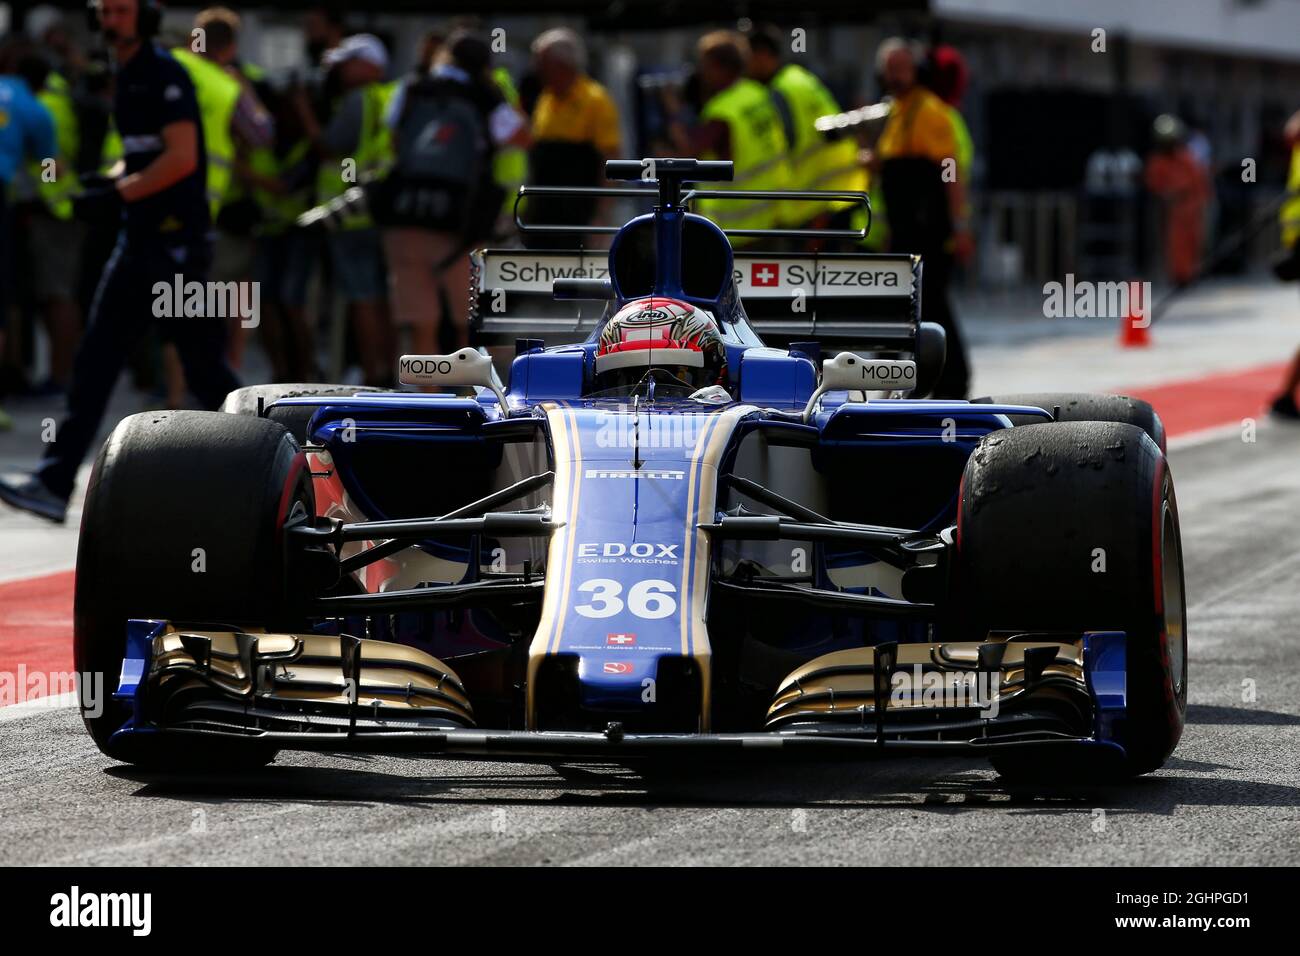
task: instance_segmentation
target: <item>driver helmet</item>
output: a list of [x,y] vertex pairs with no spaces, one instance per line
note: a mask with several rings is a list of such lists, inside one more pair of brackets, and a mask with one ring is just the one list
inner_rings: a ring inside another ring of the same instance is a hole
[[631,300],[607,321],[600,334],[595,360],[596,383],[599,389],[636,385],[652,370],[664,371],[694,389],[723,384],[726,377],[726,352],[717,322],[709,312],[673,298],[654,296]]

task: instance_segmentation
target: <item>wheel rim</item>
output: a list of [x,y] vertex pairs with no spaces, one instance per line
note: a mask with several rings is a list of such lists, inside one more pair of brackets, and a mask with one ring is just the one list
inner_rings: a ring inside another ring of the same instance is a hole
[[1161,543],[1162,585],[1162,597],[1165,639],[1175,699],[1180,698],[1184,690],[1186,671],[1186,644],[1185,611],[1181,554],[1178,533],[1173,512],[1167,501],[1163,508]]

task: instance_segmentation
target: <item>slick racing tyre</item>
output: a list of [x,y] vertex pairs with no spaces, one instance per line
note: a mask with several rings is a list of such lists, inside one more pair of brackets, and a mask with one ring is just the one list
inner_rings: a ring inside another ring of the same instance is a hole
[[164,411],[136,414],[123,420],[106,441],[95,462],[84,505],[75,579],[74,655],[77,674],[103,675],[103,706],[82,708],[84,723],[103,753],[122,761],[172,767],[267,763],[275,751],[210,743],[185,745],[182,752],[166,752],[161,746],[110,740],[131,713],[128,705],[112,700],[124,656],[127,619],[155,618],[198,624],[275,626],[286,624],[287,593],[284,530],[287,523],[315,514],[311,475],[299,445],[281,424],[262,419],[199,411]]
[[259,398],[267,419],[283,424],[301,445],[307,442],[306,432],[310,419],[316,410],[315,406],[292,406],[270,407],[282,398],[331,397],[350,397],[357,394],[390,393],[394,390],[386,388],[313,383],[273,384],[243,387],[229,393],[220,410],[224,412],[257,417],[259,410]]
[[[1051,414],[1056,406],[1060,409],[1058,421],[1065,422],[1091,421],[1124,423],[1136,426],[1148,434],[1162,451],[1166,451],[1166,436],[1163,424],[1151,405],[1146,401],[1125,396],[1087,393],[1020,393],[972,399],[972,403],[987,404],[1026,405],[1042,408]],[[1009,420],[1017,426],[1044,422],[1041,417],[1030,415],[1010,415]]]
[[1007,751],[993,759],[994,767],[1006,778],[1133,776],[1159,768],[1180,739],[1185,716],[1187,669],[1183,567],[1177,506],[1166,458],[1149,435],[1135,425],[1105,422],[1063,422],[1021,426],[987,434],[969,458],[963,477],[957,533],[957,586],[963,613],[969,615],[972,635],[981,640],[990,629],[1062,631],[1119,630],[1126,632],[1127,714],[1116,731],[1127,757],[1096,767],[1083,767],[1078,750]]

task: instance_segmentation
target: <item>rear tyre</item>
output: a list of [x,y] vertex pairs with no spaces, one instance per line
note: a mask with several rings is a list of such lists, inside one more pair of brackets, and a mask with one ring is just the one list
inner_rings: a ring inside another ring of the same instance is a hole
[[314,515],[312,484],[304,453],[283,425],[262,419],[199,411],[145,412],[123,419],[106,442],[95,461],[83,513],[76,572],[74,657],[77,673],[103,675],[103,708],[83,709],[83,721],[100,749],[115,760],[172,767],[263,764],[274,757],[274,749],[201,741],[175,751],[156,742],[114,742],[111,738],[131,714],[128,707],[111,699],[122,666],[127,619],[157,618],[192,623],[277,626],[289,624],[284,527],[289,522]]
[[219,411],[254,417],[259,415],[259,398],[267,419],[282,424],[302,446],[307,443],[307,427],[313,414],[318,409],[314,406],[271,406],[282,398],[330,397],[351,397],[358,394],[391,393],[393,389],[386,388],[314,383],[295,383],[291,384],[273,384],[243,387],[229,393]]
[[1129,777],[1158,769],[1177,745],[1185,721],[1187,668],[1183,568],[1176,497],[1165,457],[1147,433],[1128,423],[1064,422],[1021,426],[995,432],[982,439],[966,465],[959,508],[957,575],[962,610],[970,615],[973,634],[980,639],[991,629],[1046,630],[1124,630],[1127,635],[1127,718],[1116,731],[1127,757],[1098,767],[1083,767],[1077,751],[1008,751],[992,760],[1002,776],[1024,780],[1074,776]]
[[[1165,430],[1163,424],[1151,405],[1147,401],[1119,395],[1084,393],[1019,393],[973,399],[972,403],[1037,406],[1050,413],[1058,406],[1060,410],[1058,421],[1065,422],[1090,421],[1123,423],[1136,426],[1146,432],[1163,452],[1167,450]],[[1018,426],[1044,422],[1040,416],[1026,415],[1010,415],[1008,420]]]

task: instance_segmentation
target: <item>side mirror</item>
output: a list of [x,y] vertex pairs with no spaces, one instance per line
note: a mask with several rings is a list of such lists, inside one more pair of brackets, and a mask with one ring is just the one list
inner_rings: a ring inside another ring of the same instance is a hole
[[917,366],[913,360],[893,360],[866,358],[851,352],[841,352],[833,358],[824,361],[821,382],[819,386],[810,398],[803,413],[803,421],[808,421],[822,395],[828,391],[912,391],[917,383]]
[[914,398],[929,396],[938,382],[946,363],[946,332],[941,325],[931,322],[922,322],[918,324],[915,357],[919,368],[917,385],[913,393]]
[[450,355],[402,355],[399,364],[399,380],[401,384],[421,386],[429,385],[444,386],[478,386],[490,389],[495,395],[503,412],[508,414],[509,409],[504,392],[489,356],[471,347],[466,347]]

